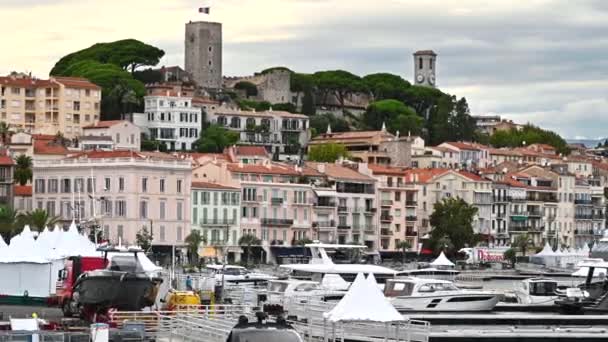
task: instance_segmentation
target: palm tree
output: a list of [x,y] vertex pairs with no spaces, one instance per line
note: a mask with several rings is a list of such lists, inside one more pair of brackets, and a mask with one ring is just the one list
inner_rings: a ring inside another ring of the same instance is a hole
[[184,239],[187,244],[187,249],[190,255],[192,264],[198,264],[198,250],[201,243],[206,243],[206,238],[200,234],[200,230],[196,229],[191,231],[191,233]]
[[261,240],[259,239],[254,235],[248,234],[244,234],[246,235],[241,236],[238,242],[239,245],[244,249],[245,253],[245,261],[247,265],[249,262],[249,257],[250,251],[252,246],[259,245],[261,244]]
[[33,211],[27,213],[23,215],[23,219],[24,223],[29,224],[32,229],[40,232],[46,227],[51,227],[55,225],[60,222],[60,218],[56,216],[50,216],[46,210],[37,208]]
[[19,225],[19,220],[17,212],[11,208],[7,206],[0,206],[0,232],[5,238],[9,238],[15,233]]
[[400,241],[396,246],[396,248],[400,249],[402,252],[402,263],[405,264],[406,255],[406,251],[412,247],[409,241],[403,240],[405,241]]
[[522,234],[517,236],[514,240],[513,244],[516,248],[520,248],[523,256],[525,256],[527,248],[531,245],[531,241],[529,238],[528,234]]
[[21,155],[16,158],[16,165],[14,173],[14,177],[17,182],[21,185],[25,185],[32,180],[32,174],[33,176],[32,167],[32,158],[26,155]]
[[450,252],[454,247],[454,245],[449,237],[447,235],[437,240],[437,241],[435,245],[436,252],[444,252],[445,254],[449,254]]
[[0,121],[0,141],[3,145],[7,145],[9,144],[11,135],[14,133],[6,122],[2,121]]

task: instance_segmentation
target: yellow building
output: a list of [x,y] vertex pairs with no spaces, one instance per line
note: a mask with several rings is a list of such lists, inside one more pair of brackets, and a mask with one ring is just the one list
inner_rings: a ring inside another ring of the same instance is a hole
[[24,74],[14,74],[4,77],[0,77],[0,121],[7,122],[14,131],[22,131],[34,134],[55,134],[60,131],[67,139],[82,135],[82,127],[94,124],[99,120],[101,96],[101,88],[87,80],[82,78],[64,77],[52,77],[48,80],[37,79]]

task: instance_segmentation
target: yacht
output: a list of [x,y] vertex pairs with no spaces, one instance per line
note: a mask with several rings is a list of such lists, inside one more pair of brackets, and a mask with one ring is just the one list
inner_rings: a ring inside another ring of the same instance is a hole
[[260,283],[264,283],[270,280],[278,279],[276,277],[261,273],[252,272],[241,266],[231,265],[207,265],[206,268],[215,278],[217,283],[220,284],[224,282],[236,284],[243,283],[252,283],[256,284]]
[[330,244],[315,243],[305,245],[305,247],[310,249],[312,257],[308,264],[292,264],[280,265],[280,268],[288,271],[289,275],[293,278],[312,280],[317,282],[321,282],[324,276],[330,274],[340,275],[345,281],[350,282],[354,280],[358,273],[373,274],[379,283],[384,283],[386,279],[394,278],[398,273],[397,271],[389,268],[371,264],[335,264],[328,254],[328,250],[339,249],[354,249],[361,250],[366,248],[366,246],[358,245],[346,245]]
[[499,299],[498,295],[490,292],[471,290],[463,290],[454,285],[451,281],[434,279],[424,279],[413,277],[407,277],[387,280],[384,290],[384,294],[398,311],[449,311],[466,312],[491,311],[495,306]]
[[460,272],[456,270],[448,269],[426,268],[419,269],[415,269],[400,271],[398,275],[401,276],[407,276],[421,278],[438,279],[449,280],[453,281]]
[[514,292],[518,304],[539,305],[551,305],[555,304],[555,300],[559,297],[557,290],[558,290],[558,282],[552,279],[544,278],[529,278],[521,281],[516,287]]

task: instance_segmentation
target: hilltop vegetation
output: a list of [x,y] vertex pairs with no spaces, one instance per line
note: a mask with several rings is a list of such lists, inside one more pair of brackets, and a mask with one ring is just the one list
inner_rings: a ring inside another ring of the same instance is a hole
[[566,155],[570,153],[570,150],[566,141],[556,133],[528,124],[519,130],[513,129],[509,131],[498,131],[491,136],[489,142],[492,146],[499,147],[520,147],[524,145],[528,145],[538,143],[548,144],[556,148],[558,152]]

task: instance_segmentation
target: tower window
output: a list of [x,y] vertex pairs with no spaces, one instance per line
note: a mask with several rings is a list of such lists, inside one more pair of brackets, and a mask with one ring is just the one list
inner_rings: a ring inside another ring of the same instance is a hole
[[433,67],[433,59],[429,59],[429,67],[432,71]]
[[213,51],[212,50],[212,46],[209,46],[208,49],[209,52]]
[[423,69],[423,60],[420,56],[419,59],[419,69]]
[[213,65],[212,64],[211,60],[209,60],[208,63],[209,66]]

